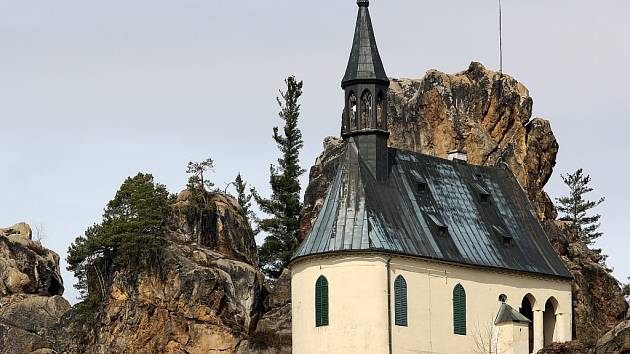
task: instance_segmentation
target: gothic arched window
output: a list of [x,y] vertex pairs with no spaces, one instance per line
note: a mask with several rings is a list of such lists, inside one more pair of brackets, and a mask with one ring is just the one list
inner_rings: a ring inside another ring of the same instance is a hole
[[329,315],[328,292],[328,282],[326,278],[322,275],[317,279],[315,289],[315,305],[316,327],[326,326],[329,324],[328,313]]
[[377,98],[376,109],[377,109],[376,113],[377,117],[377,128],[385,130],[386,129],[384,121],[384,100],[383,93],[382,91],[378,94]]
[[361,101],[362,129],[368,129],[372,127],[370,123],[372,114],[372,95],[369,90],[365,90],[361,97]]
[[407,284],[404,278],[400,274],[395,280],[394,284],[395,320],[395,325],[400,326],[408,326],[407,317]]
[[461,284],[457,284],[453,291],[453,317],[454,333],[460,335],[466,335],[466,294],[464,289]]
[[348,99],[348,113],[350,122],[349,123],[349,128],[352,129],[357,129],[358,127],[358,113],[357,98],[354,92],[350,92]]

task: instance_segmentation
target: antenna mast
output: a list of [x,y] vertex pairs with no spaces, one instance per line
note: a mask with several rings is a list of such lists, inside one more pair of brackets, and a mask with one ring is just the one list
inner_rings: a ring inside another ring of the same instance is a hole
[[499,37],[500,41],[499,45],[500,57],[500,73],[502,76],[503,72],[503,60],[502,41],[502,4],[501,0],[499,0]]

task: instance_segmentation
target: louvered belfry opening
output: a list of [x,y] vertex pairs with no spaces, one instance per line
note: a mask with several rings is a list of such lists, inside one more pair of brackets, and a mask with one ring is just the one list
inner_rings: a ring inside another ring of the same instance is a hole
[[464,289],[461,284],[457,284],[453,291],[453,317],[454,333],[458,335],[466,335],[466,294]]
[[407,313],[407,284],[405,279],[400,275],[395,279],[394,288],[395,312],[395,325],[400,326],[408,326]]
[[316,282],[315,293],[315,311],[316,325],[317,327],[326,326],[329,324],[329,312],[328,289],[328,281],[324,276],[320,276]]

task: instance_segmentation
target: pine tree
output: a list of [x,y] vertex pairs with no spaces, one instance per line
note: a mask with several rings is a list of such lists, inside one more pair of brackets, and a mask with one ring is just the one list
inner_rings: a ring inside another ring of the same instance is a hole
[[204,173],[208,171],[212,171],[214,167],[214,163],[211,158],[207,158],[206,160],[198,162],[189,161],[186,173],[190,175],[187,185],[187,189],[191,191],[194,199],[199,199],[198,202],[207,203],[206,193],[215,185],[211,181],[205,178]]
[[252,194],[263,212],[271,216],[259,221],[259,228],[268,234],[259,250],[261,268],[266,275],[273,278],[277,278],[289,261],[298,246],[297,234],[299,227],[299,218],[302,207],[300,196],[301,187],[298,178],[306,171],[299,166],[299,154],[303,144],[302,134],[298,126],[300,107],[298,101],[302,94],[303,83],[290,76],[285,80],[286,86],[286,91],[280,91],[280,96],[277,100],[280,107],[279,117],[286,123],[281,135],[277,126],[273,128],[273,138],[283,156],[278,159],[278,166],[270,165],[270,183],[272,194],[270,198],[263,198],[252,188]]
[[589,175],[584,175],[582,169],[578,169],[574,174],[561,175],[562,180],[570,189],[569,195],[556,199],[558,203],[557,208],[561,214],[561,220],[570,222],[568,226],[573,232],[577,239],[587,245],[591,245],[598,238],[603,234],[597,230],[601,227],[599,222],[601,215],[597,214],[591,215],[590,212],[596,207],[603,203],[606,198],[601,198],[597,201],[585,200],[584,195],[594,190],[589,185],[591,178]]
[[152,175],[140,173],[126,179],[114,197],[107,205],[104,211],[102,222],[89,227],[82,236],[77,237],[68,250],[68,270],[73,272],[79,281],[75,286],[85,298],[98,294],[101,299],[105,297],[111,275],[117,270],[145,268],[149,270],[159,270],[160,255],[163,244],[163,235],[170,221],[170,205],[173,201],[173,196],[168,193],[165,186],[154,182]]
[[233,184],[237,192],[237,201],[243,210],[245,216],[248,222],[255,220],[255,215],[251,207],[251,200],[253,197],[251,193],[247,193],[247,184],[242,178],[240,172],[235,179]]

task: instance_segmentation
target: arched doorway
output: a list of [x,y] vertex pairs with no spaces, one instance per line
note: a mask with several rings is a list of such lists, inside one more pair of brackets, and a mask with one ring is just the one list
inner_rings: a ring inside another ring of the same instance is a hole
[[529,331],[529,353],[532,353],[534,350],[534,326],[533,311],[533,307],[535,302],[535,298],[531,294],[527,294],[522,300],[521,306],[519,312],[528,319],[531,320],[528,327]]
[[544,345],[545,347],[549,345],[554,342],[556,335],[557,331],[556,326],[556,315],[558,307],[558,302],[554,297],[550,297],[547,301],[545,305],[544,313],[543,318],[544,340]]

